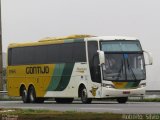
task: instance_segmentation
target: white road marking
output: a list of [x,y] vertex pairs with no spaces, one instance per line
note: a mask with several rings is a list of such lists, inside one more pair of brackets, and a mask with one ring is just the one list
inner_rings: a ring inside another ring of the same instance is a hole
[[99,109],[100,110],[108,110],[119,111],[123,109],[113,108],[81,108],[79,109],[86,110],[91,110],[91,109],[95,110]]
[[16,111],[14,110],[4,110],[0,111],[0,113],[11,112]]

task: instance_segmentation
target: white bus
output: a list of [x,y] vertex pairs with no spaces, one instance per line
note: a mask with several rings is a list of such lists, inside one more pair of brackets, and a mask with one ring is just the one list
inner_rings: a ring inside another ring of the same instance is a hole
[[[92,99],[97,98],[112,98],[116,99],[120,103],[126,103],[129,96],[145,96],[146,78],[146,66],[144,58],[144,52],[138,39],[130,37],[112,36],[100,36],[100,37],[81,35],[74,35],[76,36],[71,36],[55,38],[48,38],[37,42],[29,43],[24,43],[10,44],[8,48],[8,59],[7,76],[7,80],[8,96],[21,96],[24,103],[34,102],[44,102],[45,99],[50,98],[55,98],[56,102],[61,103],[70,103],[76,98],[81,98],[82,103],[91,103]],[[149,65],[153,64],[152,63],[152,59],[149,53],[146,52],[148,56],[149,60]]]

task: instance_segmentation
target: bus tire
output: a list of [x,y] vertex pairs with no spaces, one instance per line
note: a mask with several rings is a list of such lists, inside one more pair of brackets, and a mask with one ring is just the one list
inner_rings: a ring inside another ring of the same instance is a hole
[[55,101],[58,103],[72,103],[74,99],[75,98],[55,98]]
[[85,104],[90,104],[92,102],[92,98],[88,98],[87,91],[87,89],[83,86],[80,91],[80,95],[82,103]]
[[119,97],[118,99],[117,97],[117,102],[120,103],[126,103],[128,101],[128,97]]
[[21,95],[23,103],[29,103],[29,100],[26,88],[23,88],[21,91]]
[[36,103],[36,94],[35,89],[32,85],[30,88],[29,86],[29,90],[28,94],[30,103]]

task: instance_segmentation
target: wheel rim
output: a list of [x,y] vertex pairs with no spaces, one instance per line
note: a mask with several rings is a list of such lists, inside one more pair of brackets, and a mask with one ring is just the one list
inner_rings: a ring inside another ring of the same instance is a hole
[[27,91],[25,90],[23,90],[22,99],[24,101],[26,101],[27,97]]
[[36,95],[34,87],[30,87],[29,90],[29,101],[32,103],[36,102]]
[[34,100],[34,96],[32,91],[30,94],[30,99],[32,103]]

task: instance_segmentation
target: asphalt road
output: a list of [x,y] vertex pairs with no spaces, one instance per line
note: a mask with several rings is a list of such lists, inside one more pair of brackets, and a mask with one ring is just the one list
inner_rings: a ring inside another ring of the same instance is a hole
[[58,104],[54,101],[46,101],[45,103],[41,104],[25,104],[20,101],[0,101],[0,108],[14,108],[31,109],[43,109],[47,110],[64,111],[75,111],[92,112],[103,112],[120,113],[127,114],[131,113],[140,114],[153,114],[160,113],[160,102],[128,102],[125,104],[118,104],[117,102],[93,101],[92,104],[81,104],[81,102],[79,101],[75,101],[71,104]]

